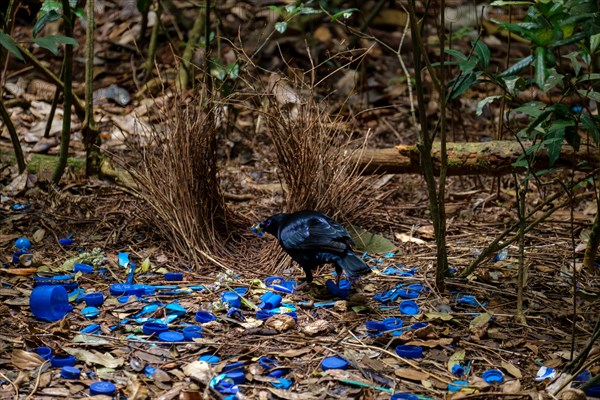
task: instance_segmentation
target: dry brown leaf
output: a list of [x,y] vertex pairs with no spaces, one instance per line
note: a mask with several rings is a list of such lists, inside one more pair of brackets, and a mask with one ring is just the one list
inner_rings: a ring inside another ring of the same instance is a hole
[[195,361],[188,364],[183,367],[182,370],[186,376],[188,376],[204,384],[208,385],[210,381],[215,374],[214,369],[208,363],[201,361]]
[[424,347],[431,348],[439,346],[446,346],[452,343],[454,339],[450,338],[440,338],[442,339],[428,340],[424,341],[418,340],[414,340],[406,343],[406,344],[411,345],[415,345]]
[[428,379],[429,375],[426,373],[410,368],[399,368],[394,371],[396,375],[397,376],[401,378],[416,381],[423,381]]
[[32,370],[42,365],[45,361],[44,359],[34,352],[30,352],[18,349],[14,349],[11,356],[11,362],[14,367],[21,370]]
[[146,385],[142,385],[137,379],[129,379],[126,386],[125,391],[129,400],[143,400],[149,398],[148,389]]
[[291,316],[283,314],[278,314],[268,318],[265,322],[265,326],[276,330],[279,332],[283,332],[288,330],[294,328],[296,324],[295,320]]
[[281,352],[271,352],[268,354],[275,354],[281,357],[287,357],[291,358],[300,356],[304,354],[309,353],[313,351],[314,350],[308,347],[303,347],[305,348],[297,349],[292,349]]
[[89,351],[81,349],[75,348],[64,348],[64,351],[68,354],[75,356],[79,360],[88,363],[98,364],[104,366],[108,368],[118,368],[124,364],[124,358],[116,358],[111,354],[107,352],[105,353],[101,353],[97,351]]
[[506,370],[509,374],[518,379],[522,379],[522,374],[520,370],[514,365],[508,362],[504,361],[501,362],[501,367]]
[[320,319],[307,324],[301,327],[302,332],[309,336],[314,336],[318,334],[327,333],[331,329],[331,325],[327,320]]
[[519,380],[511,380],[506,382],[502,385],[502,389],[503,393],[517,393],[521,391],[521,384]]

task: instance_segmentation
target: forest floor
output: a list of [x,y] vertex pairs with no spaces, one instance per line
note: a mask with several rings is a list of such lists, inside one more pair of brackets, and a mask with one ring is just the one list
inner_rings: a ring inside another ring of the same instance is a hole
[[[101,380],[115,383],[121,399],[178,399],[223,398],[232,392],[240,399],[389,399],[392,393],[411,393],[419,398],[524,399],[552,398],[546,389],[552,379],[537,378],[544,366],[559,372],[589,341],[600,307],[599,281],[581,270],[582,247],[597,209],[594,191],[582,185],[578,188],[571,208],[561,208],[526,234],[524,256],[528,272],[523,295],[525,322],[516,318],[519,251],[516,241],[465,279],[457,277],[483,249],[517,219],[513,177],[451,177],[447,184],[448,254],[453,274],[442,291],[433,287],[436,254],[424,180],[418,175],[390,175],[369,177],[377,182],[373,197],[386,194],[368,211],[368,230],[381,236],[384,247],[363,254],[374,272],[353,284],[349,297],[339,298],[324,287],[334,270],[328,265],[319,270],[311,290],[282,294],[283,309],[266,321],[257,320],[256,313],[271,266],[258,263],[275,239],[248,237],[229,247],[238,253],[227,262],[196,264],[175,252],[169,238],[165,238],[139,214],[146,202],[110,180],[83,179],[79,168],[70,169],[59,192],[48,187],[49,170],[42,168],[21,176],[4,160],[0,170],[0,261],[0,398],[88,398],[90,384]],[[333,110],[342,110],[358,139],[367,137],[370,148],[415,143],[408,90],[397,55],[386,53],[380,44],[366,40],[359,45],[370,49],[358,69],[327,70],[324,55],[335,51],[350,35],[338,26],[324,23],[314,28],[309,47],[302,32],[292,29],[262,49],[256,64],[271,71],[297,72],[311,69],[305,48],[310,47],[322,68],[315,73],[328,77],[318,89]],[[138,135],[137,123],[156,124],[153,105],[168,95],[140,91],[130,61],[139,14],[127,17],[114,1],[97,2],[103,12],[99,17],[97,89],[116,84],[133,94],[131,103],[123,106],[106,99],[97,105],[104,150],[135,159],[123,142]],[[228,134],[219,138],[220,179],[228,207],[250,225],[282,210],[284,193],[275,169],[268,159],[271,146],[257,127],[258,115],[238,108]],[[8,107],[27,154],[57,154],[61,117],[60,109],[48,137],[43,134],[54,90],[48,83],[12,64],[11,95],[20,101]],[[69,277],[82,292],[72,292],[72,311],[56,322],[44,322],[31,315],[30,300],[35,276],[70,275],[75,261],[94,265],[93,272]],[[474,117],[477,101],[490,94],[483,89],[453,104],[450,136],[453,141],[482,141],[495,136],[493,115]],[[163,343],[142,331],[143,318],[168,319],[170,330],[181,331],[189,324],[198,326],[197,311],[212,311],[217,320],[202,324],[202,337],[179,343]],[[223,21],[224,35],[235,38],[239,31],[253,33],[251,19],[237,27],[231,20],[249,12],[270,27],[273,21],[258,4],[244,3],[236,9],[228,1],[221,11],[232,11]],[[61,369],[31,352],[42,346],[51,348],[56,356],[74,355],[81,379],[60,378]],[[138,265],[133,283],[159,286],[153,294],[141,297],[110,294],[111,285],[127,282],[131,263]],[[389,45],[398,47],[402,32],[375,20],[372,33]],[[105,299],[97,316],[85,317],[82,294],[102,291]],[[223,291],[247,289],[240,312],[229,312],[221,301]],[[556,184],[532,189],[527,195],[528,210],[562,188]],[[33,259],[13,260],[17,238],[29,238]],[[157,53],[157,65],[164,71],[176,63],[171,48],[165,44]],[[349,363],[348,369],[321,369],[324,358],[338,355]],[[413,359],[399,356],[396,350],[400,345],[421,346],[423,355]],[[75,123],[70,156],[81,161],[84,149]],[[304,275],[296,264],[277,271],[284,279],[299,280]],[[592,350],[586,370],[594,376],[600,374],[599,351]],[[234,363],[243,373],[235,387],[222,374]],[[399,304],[409,297],[419,306],[415,315],[401,313]],[[490,368],[502,371],[502,382],[488,384],[482,377]],[[257,29],[244,50],[249,54],[265,40]],[[401,318],[394,330],[374,331],[385,318]],[[25,39],[31,35],[31,24],[22,21],[15,34]],[[0,138],[0,155],[11,151],[5,130]],[[235,61],[236,51],[224,44],[223,60]],[[183,272],[183,281],[165,281],[166,272]],[[469,385],[455,392],[449,384],[459,379]],[[60,68],[60,57],[45,56],[57,72]],[[232,87],[240,92],[256,90],[239,81]],[[269,78],[267,74],[252,78],[264,89]],[[499,44],[493,57],[499,64],[505,55]],[[213,364],[198,361],[208,354],[220,358]],[[439,107],[433,97],[427,107],[431,116]],[[525,52],[527,47],[515,42],[512,52]],[[559,171],[555,176],[567,182],[571,174]],[[169,27],[174,14],[166,13],[164,24]],[[496,38],[490,33],[483,38],[494,45]],[[155,305],[148,314],[138,314],[148,305]],[[82,39],[84,30],[78,24],[75,34]],[[58,244],[72,234],[73,244]],[[261,69],[248,66],[249,75]],[[118,254],[128,253],[129,264]]]

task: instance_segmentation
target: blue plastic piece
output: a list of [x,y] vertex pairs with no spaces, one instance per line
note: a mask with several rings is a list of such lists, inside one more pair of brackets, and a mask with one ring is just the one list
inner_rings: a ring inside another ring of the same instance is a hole
[[75,380],[80,378],[81,372],[78,368],[71,366],[63,366],[61,370],[61,377],[65,379]]
[[402,319],[393,317],[391,317],[383,320],[382,322],[385,328],[385,330],[395,330],[403,327],[403,323]]
[[31,247],[31,242],[26,238],[23,237],[16,240],[14,246],[19,250],[23,252],[27,252]]
[[79,285],[73,279],[75,275],[69,275],[53,276],[47,277],[38,275],[34,277],[34,287],[45,286],[63,286],[67,292],[70,292],[77,289]]
[[[212,388],[223,394],[228,394],[232,393],[234,394],[239,392],[238,386],[230,379],[229,379],[225,373],[222,373],[213,378],[208,385]],[[232,398],[236,398],[235,396]],[[230,397],[232,396],[227,396]]]
[[125,252],[118,252],[118,263],[120,267],[126,268],[128,265],[130,261],[129,258],[129,254]]
[[592,386],[587,389],[584,391],[586,395],[587,395],[590,397],[600,397],[600,384],[598,384],[593,386]]
[[411,359],[422,358],[423,354],[423,349],[421,346],[407,345],[400,345],[395,348],[397,355],[404,358]]
[[101,330],[101,326],[98,324],[90,324],[90,325],[80,330],[80,333],[89,334],[93,334]]
[[73,235],[74,234],[69,234],[68,237],[59,239],[58,241],[60,245],[66,247],[70,246],[74,244]]
[[279,365],[276,360],[274,360],[270,358],[262,356],[263,357],[260,357],[258,361],[261,366],[264,370],[268,371],[275,367]]
[[330,356],[332,357],[327,357],[322,360],[321,366],[324,371],[326,370],[333,369],[347,369],[349,365],[348,361],[340,357],[336,356]]
[[210,312],[201,310],[197,312],[195,317],[196,321],[203,324],[203,323],[207,323],[216,320],[216,319],[215,315]]
[[392,395],[390,399],[391,400],[419,400],[419,397],[415,395],[408,393],[397,393],[393,395]]
[[183,273],[179,272],[168,272],[164,274],[164,279],[167,281],[182,281],[183,279]]
[[93,292],[95,293],[90,293],[85,295],[84,300],[87,306],[97,307],[103,304],[104,300],[104,298],[103,293],[99,292]]
[[246,319],[242,312],[239,308],[231,307],[230,307],[227,313],[227,317],[235,319],[239,321],[245,322],[247,320]]
[[458,364],[454,364],[451,369],[452,374],[460,378],[460,377],[464,375],[465,371],[464,367],[462,365]]
[[168,326],[165,324],[160,323],[152,321],[148,321],[150,322],[143,323],[142,330],[145,335],[158,335],[161,333],[168,331]]
[[243,384],[246,380],[244,371],[239,370],[234,370],[236,371],[231,371],[226,373],[226,379],[230,379],[236,384]]
[[368,331],[381,332],[386,330],[386,327],[384,323],[379,321],[366,321],[365,326],[366,324],[366,328]]
[[261,303],[259,307],[266,310],[271,310],[278,307],[281,303],[282,299],[282,296],[278,294],[272,292],[268,292],[261,296]]
[[477,307],[481,305],[481,306],[485,306],[486,304],[485,302],[481,303],[472,295],[460,295],[456,298],[456,302],[458,303]]
[[163,332],[158,335],[158,341],[163,342],[181,342],[185,341],[185,338],[183,334],[179,332],[167,331]]
[[84,274],[94,273],[94,268],[92,265],[81,263],[75,263],[73,269],[75,273],[80,272]]
[[222,294],[222,299],[223,303],[227,303],[230,307],[239,308],[241,307],[241,300],[237,292],[231,292],[227,291]]
[[94,382],[94,383],[90,384],[89,389],[92,396],[98,395],[102,395],[113,396],[116,392],[117,388],[113,383],[104,381]]
[[326,280],[326,287],[329,291],[329,292],[338,297],[343,298],[347,298],[349,294],[351,286],[350,281],[346,280],[340,280],[339,284],[339,288],[333,280]]
[[277,388],[286,390],[290,388],[291,387],[293,383],[291,380],[282,378],[278,378],[276,382],[270,382],[273,386]]
[[235,287],[237,288],[233,288],[233,291],[241,296],[245,296],[248,292],[248,288],[244,287]]
[[285,278],[277,276],[271,276],[266,278],[264,282],[267,287],[273,290],[280,292],[289,294],[294,293],[297,283],[293,281],[287,281]]
[[97,317],[99,315],[99,311],[98,308],[90,306],[83,308],[81,312],[84,317],[88,318],[88,319]]
[[53,352],[51,348],[45,346],[41,346],[33,350],[33,352],[37,354],[45,360],[51,360],[53,355]]
[[427,322],[418,322],[411,325],[411,329],[413,330],[417,330],[425,327],[429,325]]
[[205,355],[200,356],[198,360],[201,361],[205,362],[209,364],[216,364],[220,362],[220,357],[214,355],[207,354]]
[[405,300],[400,303],[399,308],[401,313],[405,315],[415,315],[419,313],[419,307],[416,302],[415,302],[411,300]]
[[290,370],[288,369],[290,368],[277,368],[268,372],[267,376],[269,377],[276,378],[280,378],[283,376],[288,374]]
[[175,303],[172,303],[165,306],[165,311],[167,315],[174,315],[179,317],[181,316],[185,316],[187,312],[187,311],[184,307],[179,304]]
[[57,321],[63,318],[68,312],[72,311],[73,307],[68,304],[68,295],[66,289],[62,286],[40,286],[34,288],[30,297],[30,308],[33,315],[38,319],[51,322]]
[[225,373],[226,372],[237,370],[242,368],[247,364],[243,361],[237,361],[239,362],[234,362],[226,365],[223,367],[221,372]]
[[146,293],[146,289],[145,285],[135,284],[126,284],[119,283],[110,285],[110,294],[113,296],[129,295],[144,296]]
[[592,377],[591,373],[589,370],[585,370],[581,372],[574,378],[574,382],[585,382],[589,381]]
[[143,370],[145,376],[146,376],[150,379],[154,379],[154,374],[158,368],[147,365],[146,365]]
[[398,292],[398,296],[405,299],[415,299],[419,297],[419,292],[414,290],[408,289],[400,289]]
[[458,381],[454,381],[448,384],[448,391],[452,393],[455,392],[456,392],[463,388],[467,388],[468,386],[468,382],[463,380],[456,380]]
[[55,368],[61,368],[65,366],[75,366],[76,362],[77,362],[75,357],[71,355],[58,355],[51,358],[51,366]]
[[493,384],[502,383],[504,380],[504,374],[500,371],[496,369],[489,369],[491,370],[486,370],[482,375],[483,380],[487,382],[489,384]]
[[201,338],[203,337],[202,332],[202,327],[200,326],[191,325],[184,328],[183,329],[183,333],[185,340],[189,341],[193,341],[194,338]]
[[31,206],[31,204],[21,203],[16,203],[10,208],[14,211],[27,211]]

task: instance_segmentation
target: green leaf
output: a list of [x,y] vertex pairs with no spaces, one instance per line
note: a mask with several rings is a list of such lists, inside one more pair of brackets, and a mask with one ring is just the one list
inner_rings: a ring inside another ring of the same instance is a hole
[[531,5],[534,4],[530,1],[512,1],[500,0],[496,0],[490,4],[490,6],[499,7],[513,5]]
[[498,95],[494,95],[496,96],[489,96],[478,102],[476,109],[476,114],[477,116],[481,116],[484,107],[489,104],[493,102],[494,100],[502,98],[502,96]]
[[348,8],[350,9],[345,9],[334,14],[330,17],[331,21],[337,21],[341,16],[345,19],[347,19],[351,17],[353,13],[354,13],[360,10],[356,8]]
[[457,58],[463,61],[467,61],[468,59],[468,57],[461,52],[453,49],[445,49],[445,53],[449,55]]
[[583,127],[589,132],[593,139],[595,144],[599,144],[600,138],[599,121],[593,121],[592,117],[586,113],[581,114],[581,119]]
[[280,15],[284,14],[283,13],[283,9],[282,8],[275,5],[269,5],[268,8],[276,12]]
[[85,20],[87,19],[87,16],[85,10],[81,8],[74,8],[73,10],[73,14],[78,17]]
[[287,22],[283,21],[282,21],[275,23],[275,29],[280,33],[284,33],[287,29]]
[[555,164],[558,159],[560,155],[560,152],[564,138],[564,128],[561,130],[556,130],[552,133],[557,136],[546,139],[542,142],[546,148],[548,152],[549,165],[551,166]]
[[474,83],[476,82],[477,78],[475,73],[472,72],[465,75],[461,75],[458,80],[458,83],[454,85],[450,93],[450,99],[454,99],[461,95],[465,91]]
[[576,81],[581,82],[596,80],[600,79],[600,73],[589,73],[591,74],[586,74],[582,76]]
[[542,114],[545,110],[547,105],[542,102],[529,102],[513,110],[513,112],[520,112],[525,114],[531,117],[537,117]]
[[465,360],[466,355],[466,351],[463,349],[458,349],[448,358],[447,368],[449,372],[452,372],[453,365],[460,364]]
[[592,35],[590,38],[590,52],[591,54],[595,54],[596,51],[600,45],[600,33],[599,33]]
[[383,254],[397,251],[398,249],[393,243],[382,235],[374,234],[356,226],[350,226],[349,232],[356,244],[355,248],[360,251],[365,251],[371,254]]
[[63,44],[77,46],[78,42],[73,38],[60,35],[47,35],[49,36],[39,37],[32,40],[32,41],[39,46],[48,50],[57,56],[58,50],[58,45]]
[[534,59],[533,55],[528,55],[530,56],[525,57],[498,75],[500,78],[518,74],[520,72],[529,66],[534,60]]
[[579,52],[578,51],[574,51],[566,55],[561,56],[570,60],[574,70],[575,74],[575,76],[578,76],[581,69],[581,65],[577,58],[579,54]]
[[480,314],[478,316],[473,319],[470,323],[470,328],[480,328],[484,326],[491,320],[491,316],[488,312]]
[[599,92],[595,92],[593,89],[591,90],[578,89],[577,92],[583,96],[587,97],[596,102],[600,103],[600,94]]
[[12,38],[12,37],[3,32],[0,31],[0,46],[2,46],[3,47],[17,58],[22,61],[24,60],[20,50],[19,49],[16,43]]
[[472,42],[472,46],[474,47],[475,51],[478,56],[479,62],[483,70],[487,69],[489,65],[490,59],[491,58],[490,51],[487,45],[481,40],[477,39]]
[[546,79],[547,74],[547,70],[544,62],[545,54],[545,47],[537,47],[535,51],[535,61],[534,65],[535,71],[535,83],[540,89],[544,90],[544,86]]

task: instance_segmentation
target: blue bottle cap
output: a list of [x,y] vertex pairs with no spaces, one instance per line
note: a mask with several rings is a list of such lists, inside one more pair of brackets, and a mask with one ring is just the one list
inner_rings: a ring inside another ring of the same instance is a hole
[[155,335],[155,336],[168,331],[168,326],[165,324],[153,321],[148,321],[142,325],[142,332],[146,335]]
[[419,306],[414,301],[410,300],[405,300],[400,303],[400,304],[399,308],[401,313],[405,315],[415,315],[419,313]]
[[84,317],[88,318],[88,319],[97,317],[99,315],[99,311],[98,308],[92,306],[88,306],[88,307],[83,308],[81,312]]
[[197,322],[202,323],[207,323],[215,320],[216,319],[215,315],[210,312],[201,310],[196,313],[196,317],[195,318]]
[[76,360],[75,356],[69,355],[57,355],[51,358],[51,366],[55,368],[60,368],[66,366],[73,366],[76,364]]
[[89,324],[91,325],[87,326],[80,330],[80,333],[89,334],[93,334],[101,330],[101,326],[98,324]]
[[393,395],[392,395],[390,399],[391,400],[419,400],[419,397],[415,395],[408,393],[397,393]]
[[452,374],[458,377],[461,377],[463,374],[464,376],[465,371],[464,367],[459,364],[454,364],[451,369]]
[[278,294],[272,292],[268,292],[261,296],[261,303],[259,307],[266,310],[270,310],[276,308],[280,305],[282,300],[282,296]]
[[80,378],[81,372],[78,368],[71,366],[63,366],[61,370],[61,377],[65,379],[78,379]]
[[33,351],[45,360],[51,360],[52,356],[52,350],[50,347],[42,346],[33,350]]
[[420,292],[424,290],[423,285],[419,284],[410,284],[409,286],[408,284],[408,289],[412,290],[413,291]]
[[400,345],[395,348],[397,354],[401,357],[409,359],[421,358],[423,355],[423,350],[421,346],[407,345]]
[[330,356],[332,357],[327,357],[323,359],[321,366],[324,371],[326,370],[333,369],[344,369],[348,368],[349,364],[350,363],[346,360],[340,357],[336,356]]
[[91,396],[100,395],[104,395],[111,396],[115,394],[117,389],[113,383],[104,381],[94,382],[94,383],[90,384],[89,388]]
[[19,250],[23,252],[27,252],[31,247],[31,243],[27,238],[23,237],[16,240],[14,246]]
[[386,327],[384,323],[379,321],[366,321],[365,326],[366,324],[366,329],[369,331],[373,331],[380,332],[386,330]]
[[244,361],[240,361],[236,362],[230,363],[224,366],[221,371],[223,373],[236,370],[243,368],[246,364]]
[[163,342],[183,342],[185,339],[184,335],[180,332],[166,331],[167,332],[163,332],[158,335],[158,341]]
[[183,334],[186,341],[193,341],[194,338],[201,338],[203,337],[202,332],[202,328],[201,326],[197,326],[191,325],[192,326],[187,326],[182,330]]
[[338,297],[343,298],[347,298],[349,294],[350,290],[350,282],[347,280],[340,280],[339,284],[339,288],[333,280],[326,280],[326,287],[330,293]]
[[220,362],[220,357],[214,355],[207,354],[205,355],[200,356],[198,360],[201,361],[205,362],[209,364],[216,364]]
[[182,281],[183,279],[183,273],[179,272],[168,272],[164,274],[164,279],[167,281]]
[[245,374],[243,371],[239,370],[234,370],[236,371],[231,371],[226,373],[226,379],[230,379],[236,384],[242,384],[244,383],[246,379]]
[[74,264],[74,272],[80,272],[86,274],[92,273],[94,271],[94,267],[92,265],[81,263],[78,263]]
[[95,293],[90,293],[85,295],[84,300],[85,302],[88,306],[97,307],[103,304],[104,300],[104,296],[103,293],[99,292],[93,292]]
[[112,296],[131,295],[142,296],[146,294],[145,285],[127,284],[118,283],[110,285],[110,293]]
[[275,378],[279,378],[283,376],[288,374],[290,370],[288,369],[290,368],[278,368],[270,371],[269,372],[267,375],[269,377]]
[[66,289],[62,286],[43,286],[35,287],[32,292],[30,298],[30,308],[33,315],[38,319],[51,322],[60,320],[73,309],[68,302],[68,295]]
[[265,286],[273,290],[285,293],[294,293],[297,283],[293,281],[286,281],[286,279],[282,277],[276,276],[270,276],[264,280]]
[[492,369],[484,371],[482,375],[483,380],[489,384],[502,383],[504,379],[504,374],[500,371],[496,369]]
[[382,322],[384,325],[386,330],[393,330],[397,329],[402,328],[403,324],[403,323],[402,319],[394,317],[390,317],[383,320]]
[[457,380],[448,384],[448,391],[452,393],[455,392],[459,391],[462,388],[467,388],[468,386],[468,382],[463,380]]
[[222,295],[222,302],[227,303],[231,306],[229,307],[240,308],[241,306],[241,300],[239,296],[236,292],[224,292]]

